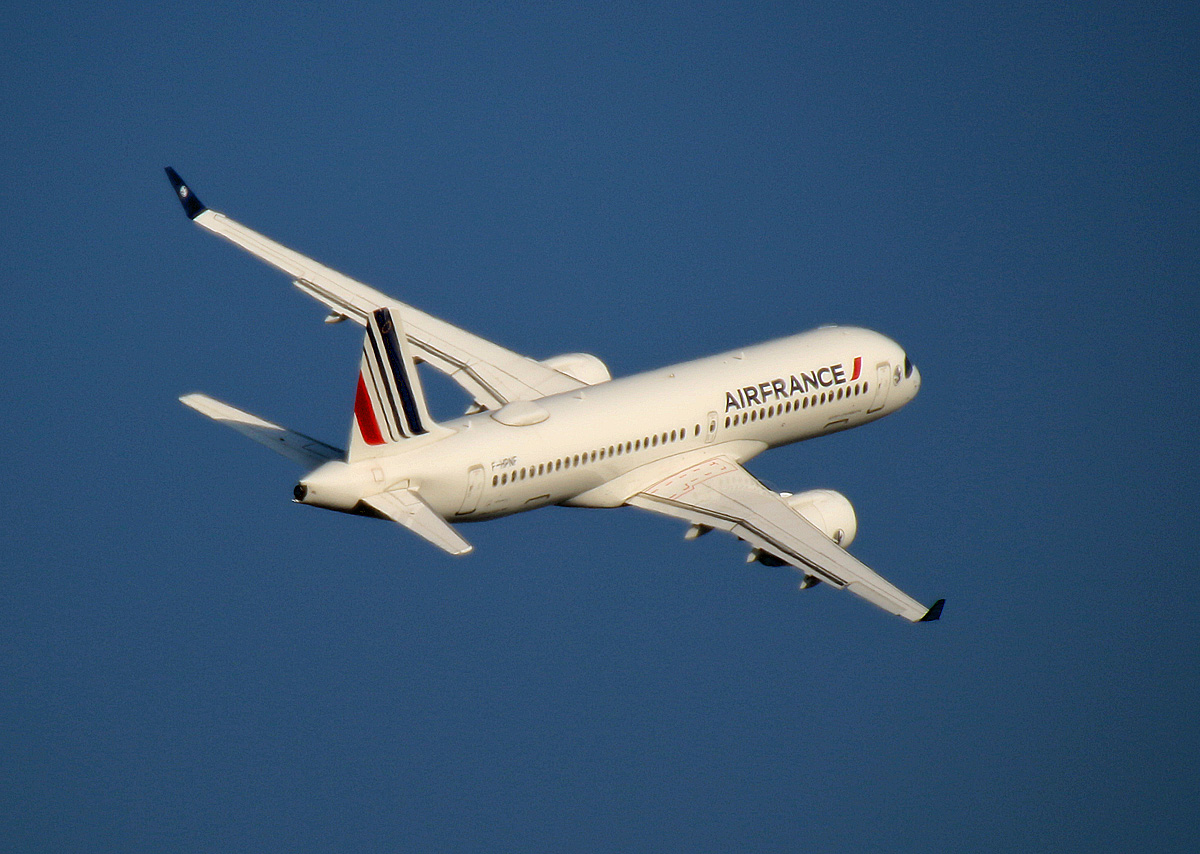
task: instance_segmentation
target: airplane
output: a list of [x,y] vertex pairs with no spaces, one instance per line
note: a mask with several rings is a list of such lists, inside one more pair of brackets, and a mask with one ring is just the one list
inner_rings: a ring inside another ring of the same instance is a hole
[[[296,288],[327,306],[327,324],[351,320],[365,328],[347,451],[276,424],[202,394],[181,396],[182,403],[308,468],[293,490],[295,503],[394,521],[452,555],[465,555],[473,550],[454,525],[506,516],[551,505],[606,508],[632,506],[687,522],[686,540],[720,529],[750,544],[747,562],[793,567],[801,572],[800,590],[820,583],[846,590],[911,623],[939,620],[945,599],[926,608],[846,551],[857,533],[857,517],[849,499],[829,489],[779,494],[758,481],[742,465],[767,449],[857,427],[896,412],[914,398],[921,384],[920,373],[897,342],[868,329],[830,326],[614,380],[599,358],[582,352],[535,361],[436,318],[312,260],[205,206],[173,168],[165,170],[187,216],[197,225],[228,240],[291,277]],[[440,423],[430,416],[416,365],[422,362],[452,378],[474,401],[463,416]]]

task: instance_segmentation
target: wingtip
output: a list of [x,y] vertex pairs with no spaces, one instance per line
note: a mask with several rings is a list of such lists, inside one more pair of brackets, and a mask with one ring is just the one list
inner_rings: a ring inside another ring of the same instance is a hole
[[172,167],[165,167],[165,171],[182,205],[185,212],[190,219],[194,219],[207,209]]
[[945,599],[938,599],[924,616],[918,621],[923,622],[930,622],[939,620],[945,603]]

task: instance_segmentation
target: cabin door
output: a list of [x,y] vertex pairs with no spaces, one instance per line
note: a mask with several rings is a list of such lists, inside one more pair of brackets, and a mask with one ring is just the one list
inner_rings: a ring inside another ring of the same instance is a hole
[[889,389],[891,385],[891,372],[890,363],[882,362],[877,365],[877,377],[872,401],[867,412],[872,413],[876,412],[884,407],[886,403]]
[[705,437],[705,443],[709,444],[713,442],[715,438],[717,430],[719,417],[716,411],[708,413]]
[[468,515],[474,513],[477,507],[479,499],[484,487],[485,473],[482,466],[477,465],[471,467],[468,472],[468,481],[466,494],[462,505],[456,515]]

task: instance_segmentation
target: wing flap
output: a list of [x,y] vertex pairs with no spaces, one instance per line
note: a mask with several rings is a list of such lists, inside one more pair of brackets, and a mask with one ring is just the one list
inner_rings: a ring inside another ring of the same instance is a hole
[[463,538],[412,489],[401,489],[377,494],[362,501],[377,513],[405,527],[436,546],[453,555],[463,555],[472,551],[473,547]]
[[628,504],[667,515],[729,532],[779,559],[840,589],[846,589],[889,612],[914,622],[936,618],[940,613],[940,603],[929,609],[907,595],[830,540],[819,530],[796,512],[778,495],[761,484],[732,459],[719,457],[683,469],[630,499]]
[[331,460],[340,460],[345,457],[342,450],[313,438],[265,420],[203,394],[193,393],[179,398],[182,403],[200,413],[254,440],[276,452],[303,465],[315,467]]

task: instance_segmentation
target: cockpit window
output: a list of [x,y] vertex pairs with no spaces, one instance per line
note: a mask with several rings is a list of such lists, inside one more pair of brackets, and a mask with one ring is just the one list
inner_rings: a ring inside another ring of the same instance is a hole
[[911,377],[913,370],[913,365],[911,361],[906,354],[904,368],[904,373],[906,378]]

